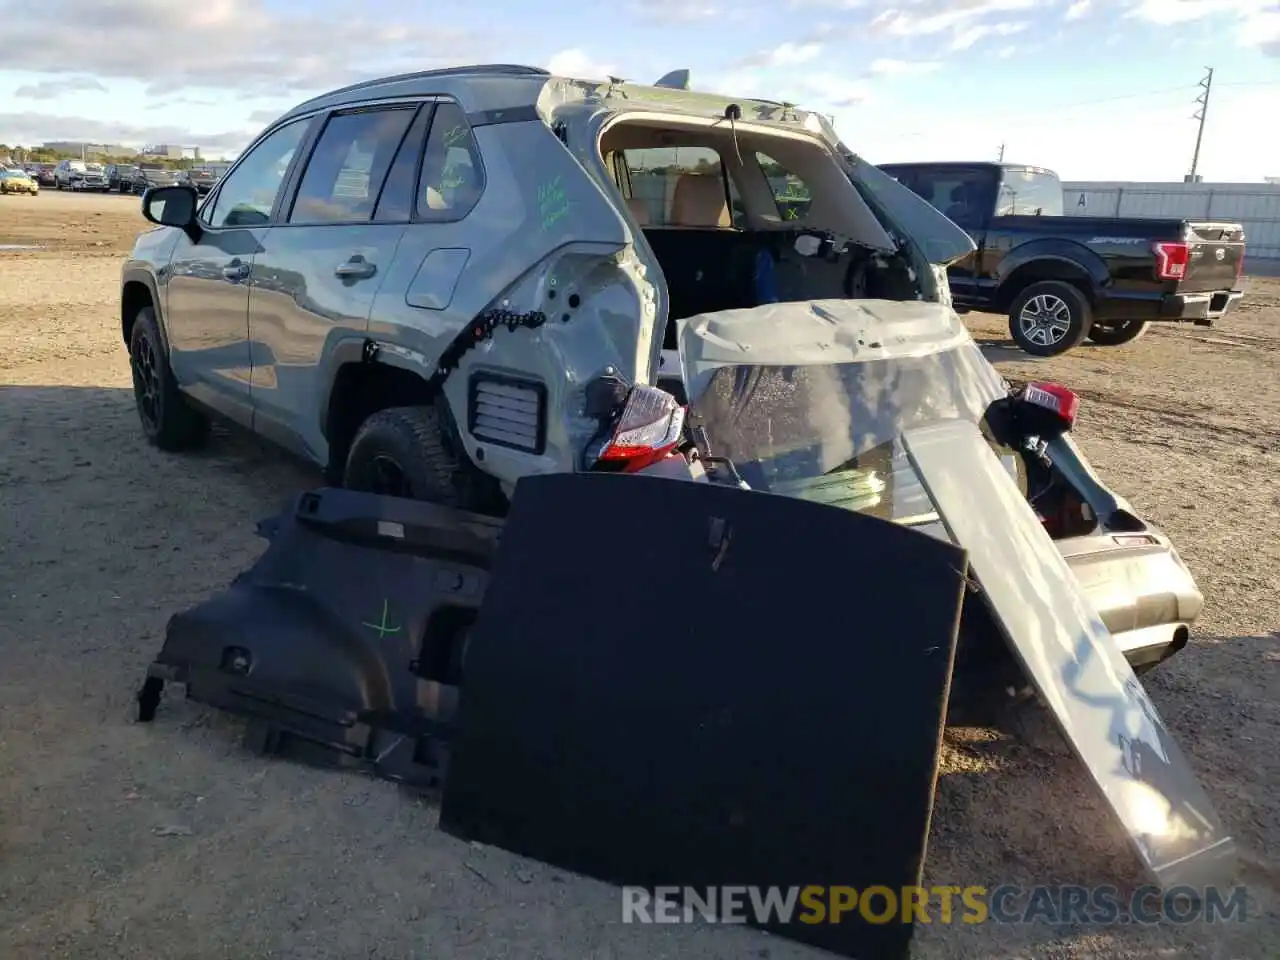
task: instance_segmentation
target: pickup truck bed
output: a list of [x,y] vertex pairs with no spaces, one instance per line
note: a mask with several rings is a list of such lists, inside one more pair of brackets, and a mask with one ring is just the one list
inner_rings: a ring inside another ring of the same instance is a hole
[[1137,339],[1152,321],[1185,321],[1211,326],[1239,299],[1246,241],[1241,224],[1170,219],[1063,217],[1060,181],[1052,172],[1029,166],[976,164],[896,164],[882,167],[969,232],[978,249],[948,269],[950,286],[957,308],[993,310],[1010,314],[1010,335],[1023,350],[1042,357],[1061,353],[1088,339],[1099,345],[1116,345]]

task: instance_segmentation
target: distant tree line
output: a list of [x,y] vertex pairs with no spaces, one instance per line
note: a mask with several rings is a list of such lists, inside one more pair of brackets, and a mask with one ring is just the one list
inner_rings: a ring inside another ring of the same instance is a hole
[[11,162],[34,163],[56,163],[64,159],[82,160],[105,165],[116,164],[137,165],[142,163],[169,169],[188,169],[216,161],[204,159],[198,161],[190,158],[174,158],[133,155],[114,156],[92,153],[83,157],[79,152],[48,150],[42,147],[11,146],[0,142],[0,160],[7,159]]

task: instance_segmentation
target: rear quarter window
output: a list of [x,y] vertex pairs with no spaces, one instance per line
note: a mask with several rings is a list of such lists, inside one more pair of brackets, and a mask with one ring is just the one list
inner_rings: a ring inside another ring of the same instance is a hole
[[426,142],[416,197],[417,216],[421,220],[440,222],[458,221],[466,217],[480,200],[485,184],[484,171],[478,146],[472,129],[461,106],[453,102],[442,102],[436,108]]

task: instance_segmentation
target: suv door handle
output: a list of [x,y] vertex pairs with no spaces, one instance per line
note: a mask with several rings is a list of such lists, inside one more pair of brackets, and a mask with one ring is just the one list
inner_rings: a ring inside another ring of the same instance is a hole
[[348,261],[338,266],[335,270],[335,275],[340,278],[346,280],[371,278],[376,272],[376,265],[368,261],[360,254],[354,254]]
[[246,279],[249,275],[250,269],[249,265],[238,260],[234,260],[227,266],[221,270],[223,278],[231,282],[237,282]]

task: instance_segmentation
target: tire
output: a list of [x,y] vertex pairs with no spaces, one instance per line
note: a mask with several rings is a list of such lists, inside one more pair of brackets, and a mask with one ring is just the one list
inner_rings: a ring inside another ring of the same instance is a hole
[[1133,342],[1141,338],[1151,324],[1147,321],[1139,320],[1111,321],[1110,322],[1096,321],[1091,328],[1087,338],[1090,342],[1102,346],[1117,346]]
[[480,480],[470,463],[456,455],[446,435],[448,423],[447,415],[440,405],[386,408],[369,416],[357,431],[348,451],[342,485],[348,489],[425,501],[465,510],[482,511],[488,502]]
[[179,389],[172,374],[153,308],[145,307],[138,312],[130,334],[129,345],[130,364],[134,386],[135,401],[144,435],[150,444],[162,450],[175,452],[196,447],[205,439],[208,429],[208,420],[190,405]]
[[1059,355],[1079,345],[1089,333],[1093,322],[1092,308],[1084,294],[1073,285],[1060,281],[1042,281],[1030,285],[1014,299],[1009,312],[1009,329],[1012,338],[1023,351],[1038,357],[1049,357]]

